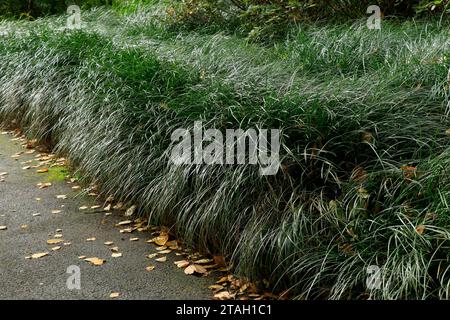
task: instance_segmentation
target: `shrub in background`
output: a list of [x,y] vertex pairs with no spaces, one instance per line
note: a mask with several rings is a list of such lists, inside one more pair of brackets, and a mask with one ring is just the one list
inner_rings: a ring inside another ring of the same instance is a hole
[[0,17],[16,17],[34,19],[41,16],[61,13],[65,12],[68,6],[74,4],[81,6],[79,7],[90,8],[96,6],[111,4],[112,0],[26,0],[28,1],[20,0],[0,0]]
[[301,21],[311,21],[323,19],[331,20],[340,19],[355,19],[367,16],[366,11],[370,5],[379,5],[384,16],[395,16],[410,17],[417,15],[440,13],[448,14],[450,0],[415,0],[411,1],[399,0],[339,0],[335,1],[327,0],[312,0],[306,1],[290,0],[176,0],[172,2],[173,8],[169,15],[173,25],[190,29],[212,27],[236,30],[236,26],[252,39],[269,41],[284,35],[294,25]]

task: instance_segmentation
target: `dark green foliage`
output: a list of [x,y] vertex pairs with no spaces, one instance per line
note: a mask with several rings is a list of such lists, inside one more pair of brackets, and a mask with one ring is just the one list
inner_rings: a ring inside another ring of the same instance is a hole
[[87,8],[108,4],[113,0],[0,0],[0,17],[19,17],[29,19],[34,19],[41,16],[47,15],[51,15],[60,13],[64,13],[69,5],[75,4],[85,8]]
[[380,0],[376,1],[368,0],[336,0],[317,0],[311,1],[289,0],[190,0],[180,1],[176,0],[172,2],[174,10],[169,16],[172,24],[179,27],[191,29],[201,29],[208,28],[213,29],[226,28],[243,32],[249,35],[251,39],[270,41],[277,37],[284,36],[293,25],[297,25],[301,21],[312,21],[324,19],[329,20],[356,19],[367,16],[366,10],[371,5],[379,5],[384,16],[392,16],[411,17],[415,15],[430,13],[435,14],[442,13],[447,15],[450,11],[448,0],[429,1],[421,0],[410,1],[402,0]]

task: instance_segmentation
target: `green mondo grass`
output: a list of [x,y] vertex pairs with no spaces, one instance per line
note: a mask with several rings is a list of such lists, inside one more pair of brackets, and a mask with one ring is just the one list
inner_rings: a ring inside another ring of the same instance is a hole
[[[73,163],[85,179],[99,183],[103,193],[139,206],[140,214],[149,215],[151,223],[167,225],[186,243],[208,253],[225,255],[234,261],[236,273],[256,281],[266,279],[275,290],[288,290],[297,298],[356,299],[448,299],[450,279],[450,139],[449,96],[447,76],[450,65],[448,29],[438,21],[386,23],[381,32],[366,30],[364,21],[347,24],[299,26],[283,41],[270,46],[251,44],[238,36],[222,34],[174,33],[160,22],[148,18],[164,10],[158,8],[120,17],[110,11],[94,10],[82,17],[86,27],[80,31],[63,31],[63,18],[46,18],[29,24],[22,22],[0,22],[0,28],[10,30],[9,35],[0,37],[0,121],[7,125],[15,124],[32,136],[50,143]],[[259,176],[257,165],[195,165],[173,166],[169,162],[172,131],[179,128],[193,129],[194,121],[202,121],[204,126],[221,130],[229,128],[275,128],[281,130],[281,168],[275,176]],[[366,284],[369,266],[379,266],[383,276],[379,289],[370,290]]]

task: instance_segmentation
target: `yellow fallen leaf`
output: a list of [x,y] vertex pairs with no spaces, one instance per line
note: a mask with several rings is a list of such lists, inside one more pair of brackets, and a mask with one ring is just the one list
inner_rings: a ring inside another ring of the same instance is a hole
[[140,239],[138,238],[130,238],[130,241],[137,241]]
[[155,261],[162,262],[166,262],[167,261],[167,257],[165,256],[160,258],[155,259]]
[[195,272],[202,274],[207,273],[207,268],[206,270],[203,266],[199,265],[193,265],[195,269]]
[[108,242],[104,242],[104,245],[109,246],[114,244],[114,242],[110,241],[106,241]]
[[0,226],[0,230],[7,230],[7,226]]
[[180,261],[175,261],[174,264],[176,264],[178,268],[184,268],[188,267],[190,263],[188,263],[190,262],[186,260],[182,260]]
[[86,256],[79,256],[78,258],[82,260],[86,259]]
[[154,241],[157,245],[162,246],[164,246],[167,242],[169,238],[169,235],[167,233],[163,233],[161,234],[157,237],[156,237]]
[[221,291],[223,292],[216,293],[214,296],[215,299],[222,300],[228,300],[233,299],[235,295],[230,293],[231,292],[225,291]]
[[97,266],[102,265],[106,262],[104,261],[106,260],[95,257],[91,257],[93,258],[87,258],[83,260],[90,262],[92,264]]
[[116,226],[121,226],[130,224],[133,222],[130,220],[124,220],[126,221],[122,221],[116,224]]
[[35,172],[39,173],[46,173],[50,170],[47,168],[42,168],[44,169],[40,169]]
[[51,249],[52,251],[56,251],[62,248],[59,246],[54,246],[56,247],[52,247]]
[[116,298],[120,296],[120,293],[118,292],[112,292],[109,297],[112,298]]
[[95,205],[90,207],[92,209],[97,209],[102,207],[99,205]]
[[115,252],[114,254],[113,252],[111,256],[114,258],[122,257],[122,253]]
[[194,265],[190,265],[184,269],[184,273],[188,275],[194,274],[196,270]]
[[167,249],[167,247],[165,246],[159,246],[161,247],[157,247],[156,250],[158,251],[162,251]]
[[86,210],[89,208],[86,206],[83,206],[79,207],[79,210]]
[[157,256],[159,254],[157,253],[152,253],[154,254],[150,254],[146,257],[150,259],[151,259]]
[[57,244],[62,242],[65,240],[59,239],[49,239],[48,241],[47,239],[47,244],[54,245],[52,244]]
[[36,253],[31,255],[31,259],[37,259],[48,255],[50,253],[48,252],[44,252],[40,253]]
[[58,214],[62,212],[61,210],[52,210],[51,213],[54,214]]
[[67,199],[67,195],[57,195],[56,198],[59,199]]
[[163,250],[158,252],[161,254],[168,254],[172,252],[172,250]]
[[90,237],[92,238],[87,238],[86,241],[94,241],[97,239],[94,237]]
[[112,247],[109,249],[113,252],[118,252],[119,251],[119,247],[115,246],[116,247]]
[[155,269],[155,266],[151,265],[147,266],[146,269],[147,271],[151,271]]

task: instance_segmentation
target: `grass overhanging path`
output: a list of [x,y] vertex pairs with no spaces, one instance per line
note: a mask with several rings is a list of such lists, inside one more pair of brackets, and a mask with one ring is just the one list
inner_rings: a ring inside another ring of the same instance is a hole
[[[282,43],[265,48],[225,34],[174,33],[144,14],[116,18],[110,11],[93,11],[85,17],[90,28],[75,33],[54,29],[64,21],[52,18],[37,21],[32,25],[7,23],[8,28],[22,30],[0,39],[0,119],[6,123],[14,122],[32,136],[50,142],[60,153],[68,156],[86,178],[99,183],[104,193],[134,204],[156,224],[172,226],[175,233],[186,242],[210,254],[225,254],[235,262],[236,272],[255,280],[265,279],[280,290],[289,289],[298,298],[449,298],[450,199],[448,91],[447,76],[450,61],[447,29],[435,22],[385,23],[381,32],[368,32],[363,22],[350,25],[304,26]],[[196,166],[176,167],[168,165],[169,136],[177,128],[191,128],[197,119],[210,128],[280,128],[282,132],[282,170],[274,177],[261,177],[254,166]],[[368,266],[382,266],[384,280],[380,290],[368,290],[365,286]]]

